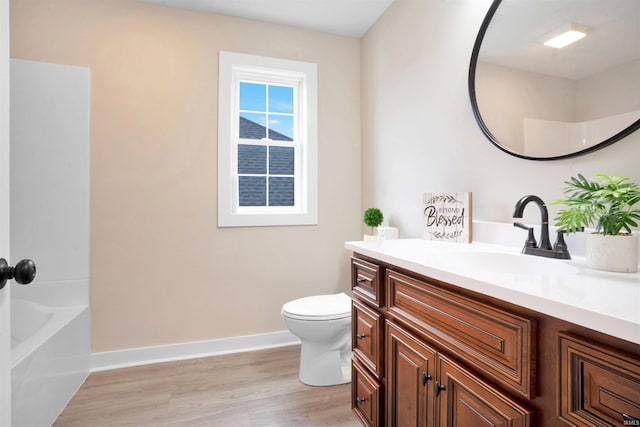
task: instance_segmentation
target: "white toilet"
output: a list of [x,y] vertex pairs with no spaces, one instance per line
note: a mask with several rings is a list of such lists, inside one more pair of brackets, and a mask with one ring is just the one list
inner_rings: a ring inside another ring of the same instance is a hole
[[347,383],[351,381],[351,298],[344,293],[332,295],[320,295],[301,298],[289,302],[283,305],[281,314],[288,329],[301,340],[301,350],[299,376],[300,381],[308,385],[319,386],[327,386]]

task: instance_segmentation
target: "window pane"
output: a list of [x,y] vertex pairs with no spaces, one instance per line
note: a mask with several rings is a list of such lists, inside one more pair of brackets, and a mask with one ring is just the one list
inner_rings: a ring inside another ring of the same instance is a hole
[[269,148],[269,174],[274,175],[294,175],[294,147],[272,147]]
[[241,113],[239,119],[239,137],[243,139],[253,139],[258,140],[266,138],[266,114]]
[[294,206],[294,177],[269,177],[269,206]]
[[238,144],[238,168],[237,172],[240,174],[267,174],[267,155],[266,146],[259,146],[243,144]]
[[269,139],[276,141],[293,141],[293,116],[281,115],[269,114]]
[[240,176],[238,181],[239,191],[239,206],[266,206],[266,177]]
[[266,112],[266,84],[260,84],[250,83],[244,82],[240,82],[240,110],[256,111],[261,112]]
[[272,112],[282,113],[286,113],[293,114],[293,88],[284,86],[269,86],[269,111]]

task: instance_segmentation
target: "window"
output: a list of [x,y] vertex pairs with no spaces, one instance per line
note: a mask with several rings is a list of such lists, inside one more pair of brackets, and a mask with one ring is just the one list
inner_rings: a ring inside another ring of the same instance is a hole
[[309,63],[225,52],[220,52],[219,88],[218,179],[218,223],[219,227],[317,224],[317,65]]

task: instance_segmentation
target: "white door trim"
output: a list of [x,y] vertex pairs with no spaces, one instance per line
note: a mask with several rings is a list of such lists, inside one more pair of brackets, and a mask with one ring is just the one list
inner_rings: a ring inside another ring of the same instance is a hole
[[[9,134],[9,110],[10,106],[9,95],[9,9],[9,0],[0,0],[0,256],[10,261],[9,256],[10,245],[9,241],[10,215],[9,196]],[[11,333],[10,324],[10,286],[8,282],[0,292],[0,426],[11,426],[11,379],[10,375],[11,359],[10,337]]]

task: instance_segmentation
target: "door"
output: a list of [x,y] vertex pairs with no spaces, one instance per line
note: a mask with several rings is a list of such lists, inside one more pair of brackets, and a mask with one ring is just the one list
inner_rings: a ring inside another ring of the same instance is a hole
[[434,410],[433,395],[433,380],[436,351],[390,322],[386,323],[386,338],[387,420],[387,425],[401,427],[424,427],[433,425],[433,414]]
[[533,425],[533,412],[523,407],[506,395],[486,383],[446,356],[439,354],[437,361],[437,371],[435,387],[437,399],[438,412],[436,425],[444,427],[490,426],[507,427],[527,427]]
[[[0,0],[0,257],[8,258],[9,252],[9,138],[9,0]],[[9,426],[11,421],[11,393],[10,368],[11,362],[10,339],[10,314],[9,310],[10,296],[10,286],[5,286],[0,292],[0,426]]]

